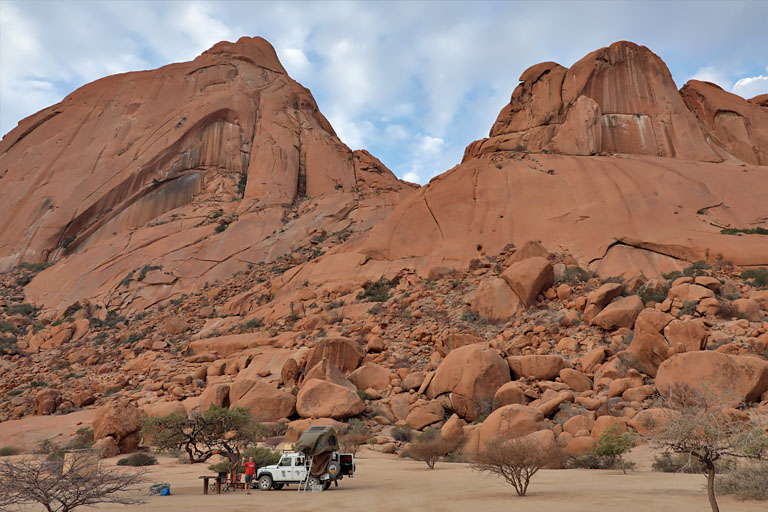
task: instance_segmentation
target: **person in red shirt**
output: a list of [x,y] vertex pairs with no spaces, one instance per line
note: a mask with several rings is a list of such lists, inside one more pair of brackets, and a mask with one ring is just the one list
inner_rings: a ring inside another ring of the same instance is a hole
[[256,464],[253,462],[253,458],[250,456],[248,462],[243,462],[246,469],[245,474],[245,486],[244,490],[246,494],[250,494],[251,487],[251,483],[255,475],[256,468]]

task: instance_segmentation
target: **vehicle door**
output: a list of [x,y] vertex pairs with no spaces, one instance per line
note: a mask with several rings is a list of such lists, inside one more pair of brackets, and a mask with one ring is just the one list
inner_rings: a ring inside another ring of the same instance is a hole
[[279,462],[277,469],[276,480],[281,481],[290,481],[294,480],[293,476],[292,457],[282,457]]
[[305,458],[302,454],[294,459],[294,471],[293,476],[294,476],[293,480],[298,482],[304,480],[306,476],[306,471],[307,471],[305,463]]

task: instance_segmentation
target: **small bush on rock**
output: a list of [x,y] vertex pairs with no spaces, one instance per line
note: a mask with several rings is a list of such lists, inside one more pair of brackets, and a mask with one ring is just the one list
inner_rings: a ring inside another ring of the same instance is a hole
[[750,285],[757,288],[768,288],[768,269],[763,267],[761,268],[744,270],[741,275],[742,279],[743,279]]
[[403,442],[410,442],[413,436],[413,432],[410,426],[406,425],[402,426],[398,425],[393,428],[392,432],[392,436],[396,441]]
[[21,453],[21,449],[17,447],[13,446],[2,446],[4,447],[0,447],[0,457],[3,457],[17,455]]

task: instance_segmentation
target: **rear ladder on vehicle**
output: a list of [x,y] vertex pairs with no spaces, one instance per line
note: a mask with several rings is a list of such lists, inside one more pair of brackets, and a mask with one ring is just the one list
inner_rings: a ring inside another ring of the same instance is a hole
[[308,487],[308,483],[310,479],[313,463],[313,458],[310,458],[305,479],[300,482],[298,488],[297,494],[305,493]]

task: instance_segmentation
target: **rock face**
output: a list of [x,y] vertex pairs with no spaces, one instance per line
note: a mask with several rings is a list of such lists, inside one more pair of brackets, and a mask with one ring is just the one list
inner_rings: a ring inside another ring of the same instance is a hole
[[469,156],[502,150],[545,151],[581,155],[591,155],[601,152],[627,153],[710,161],[722,161],[720,153],[708,143],[704,130],[692,112],[688,110],[666,66],[661,59],[645,47],[622,41],[591,53],[567,69],[553,62],[535,65],[523,73],[509,103],[501,112],[490,133],[490,138],[476,143],[467,150]]
[[[333,264],[335,279],[347,280],[351,274],[373,279],[383,271],[411,268],[426,277],[432,268],[465,268],[471,260],[498,253],[509,244],[521,245],[528,240],[540,240],[544,247],[565,247],[580,265],[606,276],[643,274],[649,278],[686,267],[694,261],[722,258],[743,266],[768,266],[768,236],[727,236],[719,226],[763,226],[768,213],[768,168],[751,159],[746,164],[708,135],[708,128],[685,104],[662,60],[646,48],[622,41],[590,54],[569,69],[550,62],[530,67],[491,130],[490,137],[468,145],[463,162],[435,179],[399,204],[390,215],[356,243],[331,256],[321,268],[303,268],[296,281],[320,284],[329,280],[328,270]],[[516,309],[495,307],[512,303],[500,293],[507,292],[492,280],[482,285],[484,298],[476,297],[473,310],[506,320]],[[754,117],[753,134],[765,129],[762,115]],[[750,112],[761,107],[735,97]],[[768,151],[768,146],[759,142],[755,154]]]
[[[125,291],[138,299],[131,306],[136,309],[164,298],[199,288],[205,282],[226,277],[255,261],[268,261],[291,250],[297,239],[309,239],[308,226],[333,232],[358,224],[365,230],[414,188],[399,181],[380,162],[364,151],[351,152],[337,137],[309,92],[288,76],[270,44],[260,38],[243,38],[236,43],[220,42],[191,62],[170,65],[156,70],[109,76],[80,88],[55,105],[25,119],[0,142],[0,166],[3,170],[0,211],[7,227],[0,235],[0,270],[21,262],[58,261],[27,288],[35,302],[58,308],[87,297],[118,307]],[[294,200],[306,197],[320,200],[305,220],[286,225],[281,219]]]
[[671,393],[677,385],[697,389],[704,387],[703,392],[713,395],[729,403],[749,402],[757,400],[768,388],[768,361],[748,356],[734,356],[712,351],[699,351],[674,355],[660,365],[656,379],[657,390],[661,393]]
[[433,398],[447,393],[454,411],[468,421],[474,421],[485,404],[492,405],[494,395],[501,386],[510,380],[510,373],[506,362],[492,349],[478,345],[468,345],[451,351],[438,368],[427,390],[427,396]]

